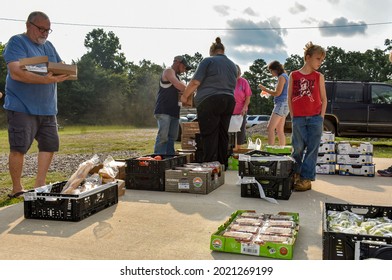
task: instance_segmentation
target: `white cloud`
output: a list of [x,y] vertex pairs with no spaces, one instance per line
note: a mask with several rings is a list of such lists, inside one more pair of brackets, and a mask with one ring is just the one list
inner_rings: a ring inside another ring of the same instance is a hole
[[227,21],[228,26],[232,29],[228,31],[225,37],[227,44],[231,46],[230,54],[236,59],[240,61],[244,61],[249,60],[253,61],[260,58],[267,59],[277,59],[281,60],[287,58],[287,53],[285,49],[286,46],[282,36],[286,31],[280,27],[278,18],[273,18],[269,20],[256,22],[239,18]]
[[226,16],[230,15],[229,10],[230,12],[230,7],[226,5],[216,5],[218,6],[213,6],[213,9],[219,14],[223,16]]
[[345,37],[352,37],[359,34],[362,35],[366,34],[367,24],[362,21],[356,22],[350,21],[344,17],[340,17],[335,19],[330,23],[326,21],[320,21],[319,26],[321,35],[326,37],[337,36],[339,35]]
[[249,7],[245,9],[244,12],[246,14],[252,16],[258,16],[258,12],[257,14],[251,7]]
[[297,2],[295,2],[294,6],[289,8],[289,11],[290,13],[295,15],[296,14],[300,14],[298,13],[304,12],[306,11],[306,7],[305,6],[300,4]]

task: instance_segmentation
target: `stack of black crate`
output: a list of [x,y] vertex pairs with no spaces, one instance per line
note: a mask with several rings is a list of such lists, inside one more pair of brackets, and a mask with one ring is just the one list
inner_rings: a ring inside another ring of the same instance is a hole
[[263,198],[260,193],[259,186],[260,184],[266,197],[285,200],[289,199],[293,190],[293,175],[295,162],[291,156],[274,154],[261,151],[255,150],[239,156],[239,175],[241,178],[241,197],[248,197]]

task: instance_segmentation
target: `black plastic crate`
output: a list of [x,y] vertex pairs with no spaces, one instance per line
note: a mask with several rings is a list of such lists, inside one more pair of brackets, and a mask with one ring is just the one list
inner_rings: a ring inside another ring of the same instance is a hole
[[[158,155],[163,159],[159,160],[145,160],[137,158],[126,159],[126,174],[149,174],[164,175],[165,170],[175,168],[173,167],[181,166],[187,163],[187,159],[186,155]],[[156,153],[151,155],[147,155],[142,157],[153,157],[158,156]]]
[[[279,155],[261,151],[254,150],[244,154],[244,157],[240,158],[239,163],[239,174],[241,177],[248,176],[261,176],[265,178],[287,178],[291,176],[293,172],[295,162],[291,157],[284,155]],[[249,160],[242,160],[248,157],[249,157]]]
[[118,203],[118,186],[117,182],[110,183],[100,186],[95,189],[77,195],[67,194],[60,194],[67,181],[54,183],[50,193],[34,193],[34,190],[30,191],[25,195],[24,206],[24,214],[25,218],[30,219],[58,220],[65,221],[79,221],[96,213],[110,206]]
[[356,256],[358,256],[359,257],[355,259],[365,260],[363,259],[375,259],[392,260],[392,245],[375,242],[374,242],[362,241],[364,242],[359,242],[358,247],[357,245],[358,250],[356,250]]
[[[187,155],[159,155],[163,159],[159,160],[146,160],[138,158],[126,159],[126,189],[152,190],[161,191],[165,190],[164,186],[165,182],[165,170],[172,169],[179,166],[182,166],[187,163]],[[153,154],[151,155],[143,156],[144,157],[154,157],[158,154]]]
[[358,251],[356,257],[356,249],[362,241],[365,244],[369,242],[387,244],[392,244],[392,237],[386,237],[370,235],[352,234],[337,232],[332,232],[328,230],[328,224],[327,215],[329,210],[338,211],[344,211],[346,210],[354,213],[363,215],[366,218],[386,217],[392,220],[392,207],[382,206],[365,205],[345,204],[325,203],[323,211],[323,259],[328,260],[351,260],[358,259]]
[[127,173],[126,176],[126,189],[148,190],[155,191],[165,191],[165,174],[161,175],[162,174],[145,174]]
[[[263,190],[266,197],[276,198],[274,199],[288,200],[292,194],[293,188],[293,176],[286,178],[277,178],[273,179],[267,178],[262,178],[262,177],[254,179],[260,184]],[[260,193],[258,184],[255,182],[251,182],[247,183],[241,183],[241,197],[245,197],[260,198]]]

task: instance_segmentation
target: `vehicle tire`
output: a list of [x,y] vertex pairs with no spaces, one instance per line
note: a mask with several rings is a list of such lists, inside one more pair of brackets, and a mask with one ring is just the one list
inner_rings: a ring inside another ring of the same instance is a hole
[[325,131],[329,131],[334,134],[336,135],[336,128],[334,124],[332,123],[333,122],[327,119],[324,119],[323,126],[323,130]]

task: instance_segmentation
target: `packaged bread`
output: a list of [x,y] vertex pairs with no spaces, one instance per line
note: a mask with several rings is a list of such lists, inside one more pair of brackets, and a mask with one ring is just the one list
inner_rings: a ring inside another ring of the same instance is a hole
[[267,220],[265,224],[265,226],[274,227],[281,227],[290,228],[294,228],[296,227],[296,223],[294,221],[280,220]]
[[242,232],[257,233],[260,228],[261,227],[255,226],[248,226],[234,223],[230,226],[230,230]]
[[234,238],[239,241],[248,242],[249,242],[253,239],[254,235],[252,233],[240,232],[236,231],[232,231],[228,230],[230,231],[225,231],[223,234],[224,237],[230,237]]
[[281,214],[277,214],[275,215],[270,215],[268,218],[268,219],[273,220],[280,220],[293,221],[294,219],[292,215],[285,215]]
[[271,235],[275,235],[291,237],[294,235],[294,232],[292,228],[274,227],[262,227],[260,231],[261,234]]
[[260,234],[256,236],[254,240],[254,243],[261,245],[262,245],[266,242],[270,242],[286,244],[291,244],[293,240],[293,239],[289,237],[273,235],[268,235]]
[[105,183],[113,181],[116,177],[119,171],[114,159],[110,156],[108,156],[103,163],[103,167],[98,171],[98,173],[101,177]]
[[98,155],[94,155],[91,159],[84,162],[80,164],[77,170],[70,178],[65,185],[61,193],[66,194],[72,194],[75,189],[79,187],[81,183],[85,180],[88,175],[90,171],[95,165],[99,163],[99,159]]
[[264,219],[264,215],[263,213],[249,212],[244,212],[240,214],[240,217],[243,218],[249,218]]
[[244,218],[238,217],[240,218],[235,219],[235,223],[242,225],[257,226],[261,226],[263,223],[263,221],[259,219],[249,218]]

